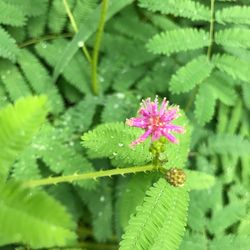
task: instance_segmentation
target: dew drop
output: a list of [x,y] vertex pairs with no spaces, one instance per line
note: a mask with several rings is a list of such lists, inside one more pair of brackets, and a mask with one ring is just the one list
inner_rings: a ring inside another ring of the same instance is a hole
[[103,196],[100,197],[100,202],[104,202],[105,201],[105,197]]
[[118,145],[119,147],[123,147],[125,145],[123,143],[119,143]]
[[83,41],[79,41],[78,43],[78,47],[80,47],[80,48],[84,46],[84,42]]

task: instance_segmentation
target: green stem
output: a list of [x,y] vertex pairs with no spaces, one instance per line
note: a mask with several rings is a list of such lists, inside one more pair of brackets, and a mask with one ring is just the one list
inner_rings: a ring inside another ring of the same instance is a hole
[[91,76],[92,80],[92,90],[95,95],[99,95],[100,89],[97,72],[97,68],[99,53],[100,46],[104,28],[107,10],[108,8],[108,0],[103,0],[102,5],[100,21],[98,27],[95,42],[93,51],[92,62]]
[[[68,16],[72,27],[75,33],[79,32],[78,31],[78,28],[74,17],[72,12],[71,11],[69,6],[67,0],[62,0],[64,5],[64,7]],[[91,62],[91,58],[89,53],[86,47],[85,46],[84,42],[81,47],[83,52],[83,53],[88,61],[90,64]]]
[[72,37],[73,35],[73,33],[65,33],[61,34],[52,34],[44,35],[43,37],[37,38],[33,38],[22,43],[18,45],[19,48],[23,48],[28,46],[31,45],[39,43],[44,41],[51,40],[59,38],[63,38]]
[[210,30],[209,34],[210,44],[207,51],[207,55],[209,60],[211,59],[212,55],[212,50],[214,42],[214,31],[215,15],[215,0],[211,0],[211,13],[210,26]]
[[92,179],[96,180],[97,178],[104,177],[110,177],[116,175],[122,175],[134,173],[150,171],[159,170],[159,168],[153,165],[146,165],[144,166],[139,166],[124,168],[120,168],[108,170],[102,170],[100,171],[81,174],[76,173],[72,175],[55,177],[51,177],[43,179],[37,180],[33,180],[27,181],[24,185],[27,187],[33,187],[42,186],[61,183],[64,182],[68,182],[79,181],[83,180]]

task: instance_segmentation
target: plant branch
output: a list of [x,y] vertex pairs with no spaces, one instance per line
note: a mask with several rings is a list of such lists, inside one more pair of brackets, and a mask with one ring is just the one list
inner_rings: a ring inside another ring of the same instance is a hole
[[211,13],[210,26],[210,30],[209,34],[210,44],[207,51],[207,55],[209,60],[211,59],[212,55],[212,51],[214,40],[214,31],[215,15],[215,0],[211,0]]
[[43,36],[39,38],[33,38],[22,43],[18,45],[19,48],[23,48],[28,46],[31,45],[39,43],[44,41],[51,40],[58,38],[62,38],[63,36],[63,38],[72,37],[73,35],[73,33],[64,33],[62,34],[48,34]]
[[76,174],[66,176],[52,177],[47,178],[38,180],[33,180],[27,181],[24,185],[27,187],[33,187],[42,186],[61,183],[64,182],[71,182],[84,180],[91,179],[96,180],[97,178],[104,177],[110,177],[116,175],[122,175],[141,172],[152,171],[159,170],[160,168],[153,165],[147,165],[143,166],[139,166],[124,168],[120,168],[108,170],[104,170],[93,172],[81,174],[74,173]]
[[[67,0],[62,0],[64,5],[64,7],[66,11],[70,21],[72,27],[75,33],[78,33],[78,28],[76,22],[72,13],[68,4]],[[83,52],[89,63],[91,63],[91,58],[89,53],[84,43],[82,43],[81,47]]]
[[92,82],[92,88],[93,92],[95,95],[99,95],[100,89],[99,82],[97,78],[97,68],[99,53],[100,46],[103,33],[103,31],[105,23],[106,15],[108,7],[108,0],[103,0],[102,4],[101,15],[97,31],[94,47],[93,51],[92,62],[91,76]]

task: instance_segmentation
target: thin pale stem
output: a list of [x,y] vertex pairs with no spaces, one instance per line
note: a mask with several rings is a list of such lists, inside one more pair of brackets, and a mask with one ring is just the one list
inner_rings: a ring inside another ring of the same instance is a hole
[[24,185],[27,187],[33,187],[42,186],[61,183],[64,182],[69,182],[71,183],[75,181],[80,181],[90,179],[96,180],[97,178],[104,177],[110,177],[116,175],[122,175],[141,172],[151,171],[155,171],[160,170],[160,168],[153,165],[146,165],[144,166],[139,166],[124,168],[120,168],[108,170],[102,170],[100,171],[81,174],[76,173],[72,175],[55,177],[51,177],[43,179],[37,180],[33,180],[27,181]]
[[210,60],[212,56],[212,50],[214,42],[214,32],[215,16],[215,0],[211,0],[211,14],[210,25],[210,29],[209,36],[210,42],[207,52],[208,59]]
[[95,41],[93,52],[92,61],[92,68],[91,72],[92,86],[93,93],[96,95],[99,95],[100,89],[98,78],[97,69],[98,60],[99,56],[99,51],[102,37],[105,23],[106,15],[108,7],[108,0],[103,0],[102,5],[101,11],[101,15],[97,31]]
[[[76,23],[75,19],[72,13],[68,4],[67,0],[62,0],[64,5],[64,7],[68,16],[72,27],[75,33],[78,33],[78,27]],[[91,58],[89,53],[86,47],[83,42],[83,44],[81,46],[83,52],[89,63],[91,63]]]

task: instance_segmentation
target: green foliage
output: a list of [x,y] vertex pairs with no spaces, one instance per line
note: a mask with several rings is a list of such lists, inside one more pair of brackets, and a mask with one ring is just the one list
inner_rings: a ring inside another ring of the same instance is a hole
[[70,217],[61,205],[47,194],[41,191],[37,192],[32,192],[17,183],[11,182],[7,184],[0,183],[0,201],[1,199],[0,212],[1,223],[0,227],[1,231],[0,244],[1,246],[12,243],[21,243],[30,245],[33,248],[50,247],[56,245],[63,246],[70,242],[74,242],[76,238],[74,231],[75,226]]
[[[75,32],[62,0],[1,0],[0,6],[0,171],[3,181],[0,185],[0,249],[73,249],[117,249],[120,241],[120,249],[167,249],[194,250],[249,249],[250,159],[250,128],[249,123],[250,101],[249,0],[219,0],[215,1],[185,0],[138,0],[109,0],[97,65],[97,76],[100,86],[100,96],[93,96],[91,66],[82,50],[86,49],[92,58],[103,0],[66,0],[78,28]],[[143,129],[130,127],[124,124],[125,119],[138,116],[139,102],[148,97],[154,99],[156,95],[167,98],[171,104],[180,106],[182,116],[173,123],[185,127],[185,134],[177,134],[179,145],[167,142],[156,166],[152,165],[151,143],[150,138],[133,149],[128,145],[143,133]],[[183,187],[172,187],[164,178],[165,172],[172,168],[181,168],[187,176]],[[56,183],[54,178],[68,182],[42,186],[36,190],[33,186]],[[31,95],[47,95],[47,101],[42,97],[31,97]],[[116,176],[129,170],[130,175]],[[150,168],[152,172],[144,172],[145,168]],[[189,208],[187,213],[188,196],[190,197]],[[23,187],[33,185],[32,190]],[[48,119],[42,127],[46,114]],[[106,172],[107,177],[98,178]],[[79,180],[84,176],[90,179]],[[186,220],[187,227],[184,235]]]
[[0,48],[0,56],[7,59],[12,60],[10,61],[15,62],[17,56],[19,51],[14,39],[10,37],[10,36],[0,25],[0,35],[1,39]]
[[186,178],[187,180],[185,184],[185,187],[190,190],[197,189],[211,188],[211,186],[213,186],[215,182],[215,178],[213,176],[200,172],[196,171],[192,171],[188,170],[189,171],[185,171],[187,177]]
[[0,61],[1,67],[1,81],[5,88],[8,93],[9,96],[12,101],[15,101],[22,97],[31,95],[31,90],[28,85],[26,81],[18,68],[10,63],[5,61]]
[[143,144],[139,145],[135,149],[131,149],[130,143],[140,135],[141,131],[138,129],[127,126],[122,123],[109,123],[100,125],[92,131],[84,134],[82,138],[82,145],[88,148],[88,152],[89,156],[94,158],[107,157],[111,158],[114,161],[120,163],[117,165],[122,166],[128,164],[144,164],[150,161],[151,157],[149,153],[149,141]]
[[132,176],[130,179],[126,178],[126,180],[121,182],[118,188],[117,211],[117,219],[124,230],[127,226],[130,216],[136,212],[136,208],[137,206],[142,204],[145,194],[146,190],[151,186],[152,178],[153,176],[149,174],[145,175],[146,174],[139,174]]
[[176,188],[169,185],[164,179],[160,179],[157,183],[146,192],[147,195],[142,205],[138,207],[136,215],[131,217],[128,228],[127,228],[120,245],[120,249],[160,249],[164,248],[171,249],[178,249],[184,230],[187,216],[188,198],[187,191],[182,188]]
[[0,114],[0,139],[1,137],[0,144],[1,149],[0,156],[0,165],[1,179],[5,179],[7,177],[8,171],[11,165],[17,157],[20,152],[25,148],[44,121],[47,113],[46,102],[45,97],[28,97],[17,101],[14,106],[10,105],[5,108],[1,109]]
[[183,93],[189,91],[198,84],[202,82],[211,74],[213,67],[213,65],[208,61],[207,57],[203,56],[194,59],[184,66],[180,68],[172,78],[170,82],[170,88],[171,92],[176,93]]
[[[25,23],[25,16],[23,12],[19,11],[18,7],[14,5],[6,3],[7,2],[1,1],[0,4],[0,13],[1,11],[0,23],[2,24],[16,26],[23,26]],[[15,18],[12,17],[14,16]]]
[[181,0],[177,2],[173,0],[171,0],[166,3],[160,0],[140,0],[140,6],[154,12],[159,11],[163,14],[171,14],[175,16],[178,16],[188,18],[192,20],[200,20],[209,21],[210,16],[209,13],[209,8],[197,2],[189,0]]
[[195,115],[197,119],[198,122],[202,125],[211,120],[213,116],[216,103],[216,101],[214,93],[212,88],[208,85],[204,83],[203,83],[199,89],[197,96],[196,94],[195,107]]
[[157,54],[163,54],[170,55],[173,53],[184,51],[197,49],[202,48],[208,46],[209,42],[209,38],[208,33],[202,30],[199,30],[191,28],[188,28],[184,29],[180,29],[169,31],[159,34],[155,35],[147,44],[147,47],[150,52]]
[[250,64],[245,61],[244,61],[239,58],[226,54],[222,54],[224,55],[217,55],[213,57],[213,61],[216,67],[220,70],[230,75],[236,79],[237,79],[248,82],[250,78],[250,73],[249,68],[250,70]]
[[220,31],[215,34],[216,39],[216,43],[220,44],[220,45],[232,47],[247,49],[250,48],[250,44],[249,39],[250,33],[249,29],[237,28],[233,28],[229,29],[225,29]]
[[230,7],[224,8],[216,12],[216,20],[221,23],[224,24],[228,23],[241,24],[250,24],[249,16],[250,12],[250,7],[248,6],[232,6]]

